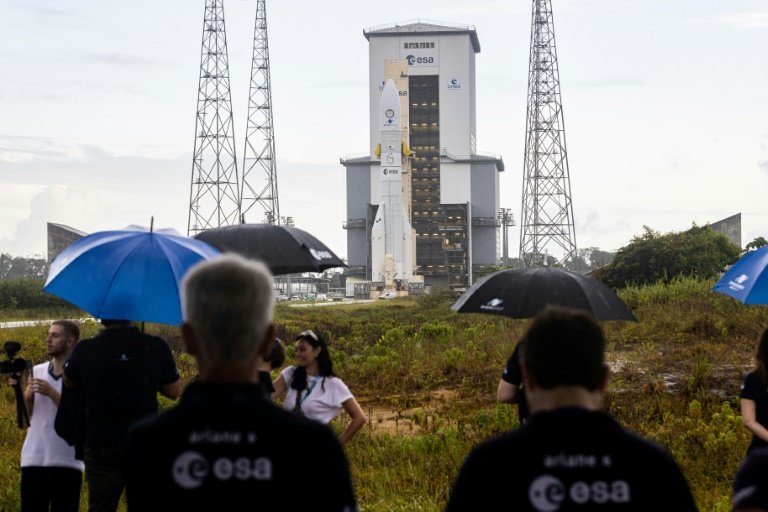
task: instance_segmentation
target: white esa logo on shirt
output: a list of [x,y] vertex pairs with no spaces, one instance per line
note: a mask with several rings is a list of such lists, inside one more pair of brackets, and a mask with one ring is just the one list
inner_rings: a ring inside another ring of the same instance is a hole
[[533,507],[539,512],[556,512],[567,498],[579,506],[589,503],[603,504],[608,503],[628,503],[630,499],[630,487],[627,481],[621,480],[607,482],[599,480],[591,482],[577,481],[572,483],[568,488],[557,478],[551,475],[542,475],[534,480],[529,489],[529,499]]

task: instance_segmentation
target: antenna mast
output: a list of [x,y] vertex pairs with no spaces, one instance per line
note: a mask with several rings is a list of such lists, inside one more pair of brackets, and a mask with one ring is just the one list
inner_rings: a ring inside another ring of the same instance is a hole
[[576,256],[576,243],[566,145],[551,0],[533,0],[529,66],[523,187],[522,218],[520,245],[520,257],[526,266],[542,265],[550,250],[554,251],[553,255],[561,265]]
[[245,214],[258,205],[264,212],[264,223],[281,224],[278,197],[273,124],[266,9],[265,0],[258,0],[255,23],[248,114],[243,163],[242,181],[240,193],[240,205],[243,222]]
[[188,236],[207,229],[239,222],[240,210],[237,166],[234,143],[234,133],[223,4],[223,0],[206,0],[203,29],[197,113],[188,223]]

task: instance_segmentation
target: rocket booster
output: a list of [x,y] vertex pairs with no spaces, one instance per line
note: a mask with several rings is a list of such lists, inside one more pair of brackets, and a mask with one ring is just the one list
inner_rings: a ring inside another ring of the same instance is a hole
[[403,203],[403,130],[401,124],[401,99],[392,79],[386,81],[381,97],[380,112],[381,141],[380,146],[380,171],[381,199],[372,231],[372,276],[375,281],[388,279],[381,279],[388,271],[386,261],[390,257],[394,268],[390,270],[392,279],[409,279],[413,269],[412,254],[411,227]]

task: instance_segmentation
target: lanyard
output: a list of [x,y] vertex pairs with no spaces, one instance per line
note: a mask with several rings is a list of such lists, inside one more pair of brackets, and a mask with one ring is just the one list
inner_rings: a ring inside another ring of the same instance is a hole
[[297,396],[297,407],[300,407],[303,402],[307,399],[322,376],[318,375],[317,375],[313,381],[310,387],[308,388],[303,396]]

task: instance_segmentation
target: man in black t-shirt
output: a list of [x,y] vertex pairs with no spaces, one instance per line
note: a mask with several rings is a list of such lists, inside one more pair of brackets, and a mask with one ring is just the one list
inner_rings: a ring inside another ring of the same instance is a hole
[[469,453],[452,488],[446,512],[505,509],[544,512],[601,510],[645,512],[655,510],[693,511],[697,509],[687,482],[672,456],[661,447],[626,430],[608,414],[600,410],[608,379],[608,369],[604,362],[605,339],[601,328],[586,312],[551,307],[534,320],[522,339],[521,366],[531,415],[520,428],[483,443]]
[[184,298],[185,322],[182,326],[182,337],[188,352],[197,362],[199,378],[187,386],[178,404],[158,416],[136,424],[129,433],[127,496],[129,511],[296,510],[331,512],[353,512],[356,507],[347,460],[334,432],[326,425],[295,415],[276,406],[258,383],[258,362],[269,354],[274,338],[272,276],[264,265],[230,254],[198,265],[184,278]]
[[64,367],[65,385],[79,388],[84,405],[84,460],[88,493],[89,511],[116,511],[125,485],[125,472],[126,434],[129,426],[137,420],[158,413],[157,392],[175,400],[181,392],[180,379],[172,353],[163,339],[141,332],[127,321],[106,319],[101,321],[105,328],[96,335],[79,343]]

